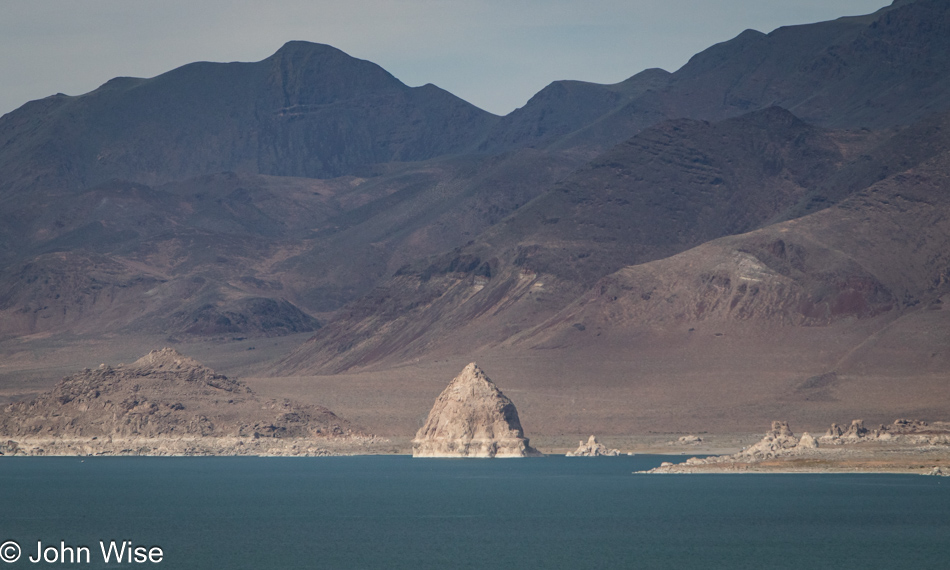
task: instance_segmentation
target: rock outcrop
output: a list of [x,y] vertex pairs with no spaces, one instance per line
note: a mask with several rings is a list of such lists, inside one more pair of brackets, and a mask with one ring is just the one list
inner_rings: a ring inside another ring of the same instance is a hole
[[541,454],[529,446],[529,440],[525,438],[515,406],[495,385],[475,363],[470,363],[452,381],[438,397],[424,425],[417,433],[413,441],[413,457],[522,457]]
[[182,454],[225,455],[322,455],[327,453],[325,443],[364,437],[353,430],[348,423],[325,408],[292,401],[261,398],[243,383],[227,377],[172,349],[166,348],[149,354],[129,365],[108,366],[104,364],[64,378],[50,391],[33,400],[10,404],[0,412],[0,435],[7,443],[0,448],[0,454],[67,455],[109,454],[176,455]]
[[591,435],[586,443],[581,441],[578,448],[573,452],[567,452],[566,457],[583,457],[606,456],[618,456],[622,453],[616,449],[610,449],[597,441],[594,435]]
[[675,443],[677,445],[698,445],[702,443],[702,438],[698,436],[690,434],[690,435],[681,436]]

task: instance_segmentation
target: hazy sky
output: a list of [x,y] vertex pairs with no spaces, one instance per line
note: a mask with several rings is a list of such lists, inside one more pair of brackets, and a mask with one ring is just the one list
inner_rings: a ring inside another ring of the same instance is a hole
[[306,40],[333,45],[353,56],[375,62],[409,85],[435,84],[491,112],[505,115],[552,81],[565,78],[613,84],[651,66],[674,71],[698,51],[751,28],[766,32],[778,27],[873,12],[891,0],[304,0],[269,1],[245,0],[1,0],[0,11],[0,115],[30,100],[61,92],[71,95],[86,93],[115,76],[151,77],[192,61],[256,61],[266,58],[288,40]]

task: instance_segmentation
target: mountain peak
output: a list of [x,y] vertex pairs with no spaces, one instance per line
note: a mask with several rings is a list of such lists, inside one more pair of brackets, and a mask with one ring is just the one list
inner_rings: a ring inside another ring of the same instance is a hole
[[282,45],[274,55],[292,53],[304,51],[318,53],[331,53],[347,55],[341,50],[330,45],[320,43],[301,40],[291,40]]
[[403,83],[375,63],[355,58],[338,49],[328,45],[301,41],[292,41],[285,44],[272,56],[264,61],[269,65],[268,82],[283,101],[277,104],[286,107],[301,105],[318,105],[383,91],[401,91],[409,89]]

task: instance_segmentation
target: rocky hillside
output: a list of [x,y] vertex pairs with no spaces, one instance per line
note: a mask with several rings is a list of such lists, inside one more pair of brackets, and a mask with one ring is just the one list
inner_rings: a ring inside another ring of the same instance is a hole
[[223,173],[152,187],[118,180],[79,192],[44,197],[42,192],[9,200],[0,227],[9,231],[5,244],[6,264],[0,272],[0,336],[51,331],[113,331],[161,333],[180,336],[271,335],[316,330],[317,318],[366,292],[409,260],[459,245],[533,198],[574,163],[528,150],[511,157],[463,158],[395,167],[371,179],[344,177],[328,180]]
[[715,240],[673,257],[625,268],[606,277],[562,314],[543,328],[562,326],[565,333],[573,329],[572,323],[584,323],[596,332],[602,324],[640,326],[647,323],[670,322],[694,323],[706,320],[768,321],[798,326],[821,326],[843,319],[866,318],[890,312],[899,315],[924,310],[941,310],[940,298],[950,292],[950,225],[946,222],[950,207],[950,151],[909,171],[876,184],[836,206],[796,220],[773,225],[746,234]]
[[[109,366],[104,364],[97,369],[89,369],[65,378],[50,391],[33,400],[9,404],[0,414],[0,435],[19,444],[28,453],[28,446],[42,446],[41,440],[69,441],[77,446],[75,452],[118,453],[132,441],[147,448],[146,453],[185,453],[207,451],[219,454],[241,454],[267,450],[261,440],[292,440],[302,452],[319,445],[320,440],[355,435],[350,424],[325,408],[293,402],[262,399],[241,382],[230,379],[168,348],[149,353],[130,365]],[[191,447],[198,438],[208,438],[221,444],[206,443]],[[63,453],[65,443],[54,443],[54,453]]]
[[729,41],[718,44],[696,55],[671,78],[669,89],[672,97],[664,97],[663,107],[678,115],[684,110],[706,114],[710,119],[720,114],[735,114],[766,105],[782,106],[807,121],[829,127],[874,128],[913,123],[929,114],[947,109],[946,100],[935,94],[945,91],[949,84],[945,71],[950,63],[950,7],[940,0],[898,1],[874,14],[807,25],[783,27],[767,34],[749,30]]
[[[399,271],[386,287],[352,305],[280,365],[278,372],[313,370],[336,371],[382,361],[412,358],[451,337],[465,338],[484,346],[514,338],[555,316],[577,299],[599,294],[605,286],[597,281],[625,267],[660,267],[678,287],[689,288],[671,305],[647,290],[635,292],[666,318],[684,311],[678,304],[698,291],[669,269],[681,253],[700,279],[716,273],[710,240],[751,231],[785,236],[788,248],[799,247],[794,238],[819,223],[827,232],[837,227],[836,239],[866,242],[869,234],[914,215],[892,206],[880,209],[857,198],[864,189],[877,188],[874,194],[933,193],[934,209],[926,216],[939,216],[944,210],[939,179],[922,187],[899,171],[916,165],[938,177],[942,171],[941,155],[949,150],[943,128],[950,119],[946,114],[891,136],[825,130],[810,126],[783,110],[772,108],[716,123],[675,120],[650,129],[606,153],[463,248]],[[808,272],[814,288],[848,289],[853,279],[863,282],[867,276],[848,274],[835,255],[815,253]],[[777,221],[829,205],[849,195],[878,218],[875,228],[852,227],[842,221],[842,213],[859,206],[847,201],[794,224],[773,225]],[[865,249],[856,244],[811,245],[868,256],[903,255],[902,249],[918,238],[907,237],[885,249]],[[937,253],[945,240],[935,227],[927,250]],[[775,299],[762,299],[771,320],[780,310]],[[934,276],[917,273],[919,291],[928,290]],[[869,303],[887,305],[873,294],[880,289],[868,286]],[[682,253],[708,242],[708,248]],[[898,238],[887,231],[879,239]],[[908,231],[920,230],[903,220]],[[733,288],[743,282],[732,278]],[[821,293],[814,302],[825,302]],[[798,308],[799,300],[787,301]]]

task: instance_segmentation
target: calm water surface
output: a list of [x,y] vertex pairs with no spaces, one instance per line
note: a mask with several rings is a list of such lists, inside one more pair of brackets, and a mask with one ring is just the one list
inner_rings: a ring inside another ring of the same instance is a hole
[[[668,458],[649,456],[592,459],[555,457],[519,460],[442,460],[387,456],[329,458],[0,458],[0,543],[13,539],[23,548],[20,561],[0,568],[85,567],[148,567],[184,569],[405,568],[755,568],[950,568],[950,480],[932,477],[879,475],[724,475],[656,476],[631,475],[632,471],[653,467]],[[135,545],[162,547],[165,559],[159,564],[103,564],[98,541],[129,540]],[[29,563],[38,543],[91,547],[91,564]]]

